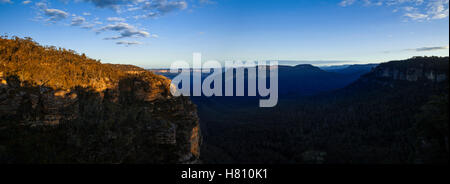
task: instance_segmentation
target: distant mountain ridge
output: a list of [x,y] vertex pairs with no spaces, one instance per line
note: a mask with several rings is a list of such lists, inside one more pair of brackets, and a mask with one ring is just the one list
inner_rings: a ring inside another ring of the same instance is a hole
[[[327,91],[333,90],[345,87],[347,85],[355,81],[362,75],[371,71],[372,67],[377,66],[372,64],[366,65],[359,65],[349,66],[348,68],[334,71],[326,71],[310,64],[299,64],[301,65],[291,66],[281,65],[277,66],[278,70],[279,94],[284,96],[285,95],[303,96],[308,95],[312,95]],[[170,73],[170,69],[150,69],[148,70],[172,79],[179,74],[177,73]],[[202,79],[206,78],[210,74],[202,74]],[[248,76],[246,72],[245,81]],[[191,78],[193,71],[191,68]],[[195,72],[200,72],[199,70],[195,70]]]
[[321,67],[321,69],[325,70],[325,71],[338,73],[345,74],[359,74],[361,75],[369,72],[373,69],[379,65],[380,64],[356,64],[354,65],[346,65],[341,67],[335,68],[331,67],[327,67],[325,68]]

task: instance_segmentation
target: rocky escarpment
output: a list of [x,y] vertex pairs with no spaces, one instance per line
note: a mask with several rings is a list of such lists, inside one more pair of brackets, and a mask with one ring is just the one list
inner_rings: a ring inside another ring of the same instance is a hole
[[415,57],[410,59],[401,61],[393,61],[386,63],[381,64],[363,78],[368,79],[370,78],[380,80],[409,81],[407,82],[420,82],[418,81],[426,82],[439,83],[448,80],[448,71],[449,57]]
[[134,67],[117,65],[105,65],[70,51],[40,46],[28,39],[7,39],[1,38],[0,46],[0,163],[197,163],[199,159],[201,138],[196,108],[187,97],[172,97],[169,90],[170,81],[164,77]]

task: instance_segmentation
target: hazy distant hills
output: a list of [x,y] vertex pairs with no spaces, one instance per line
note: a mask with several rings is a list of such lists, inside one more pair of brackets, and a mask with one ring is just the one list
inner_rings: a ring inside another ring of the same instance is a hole
[[319,67],[323,70],[330,72],[332,72],[344,74],[359,74],[361,75],[369,72],[379,64],[356,64],[354,65],[345,65],[335,66]]
[[[327,70],[308,64],[300,64],[302,65],[290,66],[279,66],[278,69],[279,94],[282,96],[301,96],[318,94],[318,93],[337,89],[341,88],[353,82],[362,75],[369,72],[376,66],[376,64],[358,65],[350,65],[339,68],[327,68]],[[163,75],[169,78],[173,78],[179,74],[170,73],[168,69],[156,69],[150,70],[158,74]],[[203,74],[202,79],[206,78],[209,74]],[[245,79],[246,81],[248,79],[246,74]]]
[[312,95],[317,94],[321,92],[329,91],[341,88],[355,81],[362,75],[369,72],[372,69],[373,65],[366,65],[350,66],[346,68],[338,69],[333,70],[329,71],[322,70],[321,68],[310,65],[299,65],[292,67],[288,67],[284,66],[279,68],[279,93],[282,97],[282,95],[297,96]]

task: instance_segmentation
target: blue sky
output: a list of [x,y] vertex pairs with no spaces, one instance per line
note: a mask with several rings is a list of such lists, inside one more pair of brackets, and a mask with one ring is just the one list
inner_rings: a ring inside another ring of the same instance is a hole
[[168,67],[173,61],[180,60],[192,61],[192,52],[202,52],[204,60],[287,60],[306,61],[312,64],[374,63],[425,55],[449,56],[449,0],[443,0],[254,0],[125,0],[0,0],[0,33],[22,37],[31,37],[42,45],[51,45],[71,49],[107,63],[133,64],[148,68],[157,68]]

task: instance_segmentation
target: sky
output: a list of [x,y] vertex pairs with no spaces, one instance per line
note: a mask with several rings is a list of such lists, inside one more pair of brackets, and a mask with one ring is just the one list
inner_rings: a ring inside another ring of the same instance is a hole
[[147,68],[168,68],[172,62],[181,60],[192,61],[192,53],[197,52],[202,53],[202,60],[216,60],[220,61],[233,60],[253,61],[266,60],[299,61],[317,65],[376,63],[409,58],[413,56],[449,56],[449,0],[0,0],[0,34],[9,36],[30,37],[42,45],[50,45],[71,49],[95,59],[100,59],[103,63],[132,64]]

